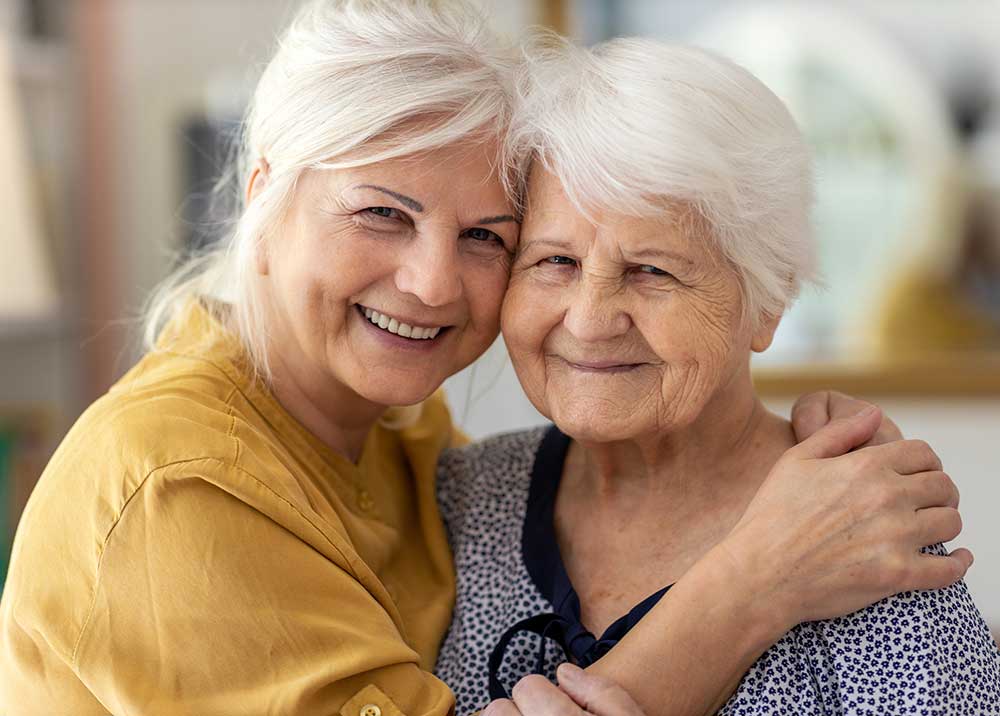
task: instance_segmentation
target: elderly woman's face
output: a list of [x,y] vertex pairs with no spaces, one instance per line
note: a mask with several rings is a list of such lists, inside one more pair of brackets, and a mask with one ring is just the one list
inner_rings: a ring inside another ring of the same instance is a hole
[[301,180],[283,225],[257,266],[266,277],[277,324],[271,335],[283,366],[300,380],[337,380],[368,401],[384,405],[412,404],[428,396],[448,377],[478,357],[498,335],[500,305],[508,281],[510,258],[518,240],[518,224],[494,170],[496,148],[472,143],[353,169],[309,172]]
[[606,212],[595,213],[596,224],[578,212],[555,177],[537,167],[532,175],[527,212],[503,310],[503,335],[520,381],[535,406],[573,437],[600,441],[631,439],[690,425],[712,401],[724,401],[727,392],[750,389],[748,366],[749,351],[766,349],[773,327],[764,328],[754,336],[742,320],[741,288],[736,274],[709,239],[668,212],[657,218],[637,218]]

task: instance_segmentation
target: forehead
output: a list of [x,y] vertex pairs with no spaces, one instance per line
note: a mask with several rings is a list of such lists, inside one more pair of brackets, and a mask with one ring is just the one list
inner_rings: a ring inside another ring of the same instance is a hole
[[710,245],[714,245],[707,223],[695,207],[682,201],[663,199],[660,203],[662,210],[639,215],[618,210],[613,204],[595,207],[580,207],[574,202],[557,176],[543,167],[539,166],[532,170],[528,181],[526,209],[522,233],[522,243],[535,237],[558,238],[565,240],[596,238],[617,244],[624,248],[657,248],[686,249],[696,251],[700,248],[711,251]]
[[350,167],[308,171],[303,178],[306,187],[335,195],[350,188],[374,185],[382,186],[414,198],[428,207],[437,206],[488,203],[505,205],[507,198],[498,173],[498,144],[496,140],[471,139],[429,150]]

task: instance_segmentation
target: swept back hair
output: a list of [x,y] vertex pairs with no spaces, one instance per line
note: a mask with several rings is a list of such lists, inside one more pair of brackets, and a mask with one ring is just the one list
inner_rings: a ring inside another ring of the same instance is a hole
[[744,295],[744,311],[755,327],[767,316],[780,316],[797,295],[802,282],[814,279],[815,253],[810,216],[813,199],[812,155],[788,109],[765,85],[745,69],[720,56],[700,49],[637,38],[613,39],[588,50],[550,33],[541,33],[524,44],[524,57],[515,83],[516,109],[506,148],[509,161],[518,167],[522,211],[525,207],[527,178],[535,162],[559,178],[567,195],[585,215],[597,207],[637,215],[662,215],[684,206],[693,212],[739,275]]
[[[237,193],[231,231],[218,245],[187,260],[153,292],[145,313],[145,344],[152,350],[165,324],[192,299],[203,296],[220,299],[228,315],[220,317],[242,342],[258,375],[269,381],[265,316],[255,277],[255,256],[266,237],[268,251],[282,251],[276,230],[292,200],[299,179],[307,170],[330,170],[367,165],[468,140],[481,141],[504,135],[511,116],[513,52],[491,33],[481,12],[463,0],[313,0],[300,10],[282,36],[257,85],[243,123],[237,159],[219,186],[228,180]],[[267,184],[248,204],[241,188],[258,161],[267,168]]]

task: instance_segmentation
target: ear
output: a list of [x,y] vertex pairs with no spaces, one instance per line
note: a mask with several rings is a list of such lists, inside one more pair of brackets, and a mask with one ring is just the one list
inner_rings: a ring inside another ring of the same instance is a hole
[[268,184],[270,170],[268,162],[264,158],[259,158],[254,163],[252,167],[250,176],[247,183],[245,195],[246,204],[250,204],[264,189]]
[[[247,184],[245,197],[247,206],[266,188],[269,180],[269,164],[262,158],[255,161]],[[266,276],[270,273],[266,246],[264,240],[257,240],[254,250],[254,259],[256,269],[259,275]]]
[[781,320],[781,315],[775,316],[765,315],[761,317],[760,324],[756,329],[753,334],[751,342],[751,349],[755,352],[759,353],[765,351],[771,344],[773,340],[775,332]]

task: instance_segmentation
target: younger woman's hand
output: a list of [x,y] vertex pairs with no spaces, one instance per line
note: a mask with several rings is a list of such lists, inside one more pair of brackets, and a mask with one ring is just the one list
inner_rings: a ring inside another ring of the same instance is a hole
[[958,492],[933,450],[922,441],[901,440],[849,452],[869,441],[882,423],[881,411],[873,407],[853,417],[835,420],[789,451],[775,465],[732,533],[717,548],[730,560],[738,575],[756,591],[770,612],[782,619],[786,629],[799,622],[843,616],[900,591],[941,588],[962,578],[972,562],[972,554],[964,548],[943,556],[920,553],[923,547],[953,539],[961,532]]
[[[837,391],[824,390],[802,395],[796,401],[791,412],[791,421],[797,441],[802,442],[833,420],[852,417],[873,405]],[[896,424],[888,417],[883,414],[880,424],[873,435],[863,446],[877,445],[903,439],[902,433]]]
[[643,711],[622,687],[607,679],[587,672],[572,664],[564,663],[557,669],[558,687],[540,675],[532,675],[522,678],[512,690],[512,700],[495,700],[482,712],[482,716],[583,716],[587,714],[595,716],[643,716]]

